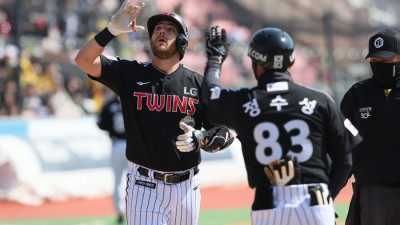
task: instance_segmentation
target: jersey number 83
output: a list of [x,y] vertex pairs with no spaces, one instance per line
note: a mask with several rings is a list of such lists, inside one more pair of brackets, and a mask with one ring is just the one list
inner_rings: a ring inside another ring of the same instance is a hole
[[[278,140],[280,135],[279,130],[277,125],[271,122],[262,122],[257,125],[254,129],[253,133],[256,143],[257,141],[256,152],[256,157],[259,163],[266,165],[273,161],[282,157],[283,153],[282,147]],[[295,135],[290,135],[292,146],[288,153],[289,154],[297,157],[299,162],[304,162],[308,160],[312,155],[313,151],[313,147],[312,143],[308,137],[310,133],[310,130],[308,124],[302,120],[295,119],[287,122],[283,125],[284,129],[287,132],[288,136],[290,132],[294,130],[299,130]],[[295,146],[300,146],[302,151],[294,151],[293,148]],[[265,151],[268,147],[271,151],[271,154],[266,156]],[[263,135],[265,131],[269,133],[269,135],[267,138]]]

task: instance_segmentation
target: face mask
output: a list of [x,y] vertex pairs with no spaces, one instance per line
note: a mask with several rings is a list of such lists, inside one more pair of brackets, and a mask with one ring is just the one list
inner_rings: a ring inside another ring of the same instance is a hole
[[370,62],[371,67],[373,75],[373,79],[377,82],[379,86],[386,89],[390,89],[394,87],[395,85],[395,78],[397,74],[399,71],[399,62],[393,63],[392,63]]

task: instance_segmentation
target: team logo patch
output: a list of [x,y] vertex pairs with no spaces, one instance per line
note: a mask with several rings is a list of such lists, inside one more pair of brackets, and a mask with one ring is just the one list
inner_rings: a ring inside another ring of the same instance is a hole
[[145,181],[141,180],[136,180],[135,184],[138,185],[143,186],[149,188],[155,189],[156,185],[155,183]]
[[288,82],[284,81],[282,82],[269,83],[265,86],[267,87],[267,92],[282,91],[287,91],[288,89]]
[[383,38],[379,37],[375,39],[374,44],[375,48],[381,48],[383,46],[384,42]]
[[195,127],[195,122],[194,118],[188,115],[187,115],[183,118],[182,118],[180,122],[182,122],[190,126]]

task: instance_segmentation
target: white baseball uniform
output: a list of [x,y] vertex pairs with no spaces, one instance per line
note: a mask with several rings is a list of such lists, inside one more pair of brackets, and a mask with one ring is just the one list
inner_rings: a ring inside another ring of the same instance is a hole
[[[329,225],[335,225],[335,215],[333,201],[329,195],[329,191],[327,185],[322,183],[317,184],[306,184],[282,186],[273,186],[273,195],[275,208],[262,210],[252,210],[252,224],[255,225]],[[313,205],[310,193],[310,187],[317,186],[319,185],[322,188],[321,195],[322,204]]]
[[199,184],[198,169],[192,169],[185,171],[167,172],[171,174],[179,174],[183,176],[187,175],[187,180],[174,184],[168,184],[168,178],[165,178],[167,183],[155,178],[164,176],[163,172],[158,171],[142,167],[129,161],[128,166],[127,193],[127,203],[130,209],[127,213],[127,220],[129,225],[196,225],[198,220],[201,196]]

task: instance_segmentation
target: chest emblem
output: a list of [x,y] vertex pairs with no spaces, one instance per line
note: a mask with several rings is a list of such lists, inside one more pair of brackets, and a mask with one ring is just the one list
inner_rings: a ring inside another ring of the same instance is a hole
[[368,119],[371,115],[372,117],[372,107],[363,107],[365,108],[360,108],[359,110],[360,114],[360,118],[363,119]]
[[185,117],[181,119],[181,123],[182,122],[190,126],[195,127],[195,121],[193,117],[188,115],[185,116]]

